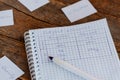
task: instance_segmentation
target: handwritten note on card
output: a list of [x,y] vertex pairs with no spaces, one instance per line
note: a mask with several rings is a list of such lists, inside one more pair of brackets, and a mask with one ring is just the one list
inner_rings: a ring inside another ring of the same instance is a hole
[[92,5],[89,1],[90,0],[83,0],[78,2],[63,8],[62,9],[62,10],[71,22],[74,22],[78,20],[86,17],[97,12],[97,11]]
[[13,10],[6,10],[4,11],[0,11],[0,25],[1,27],[4,26],[14,25],[13,12]]
[[49,3],[49,0],[17,0],[20,2],[31,11],[33,11],[40,7],[41,7],[46,4]]
[[25,73],[21,70],[12,62],[5,56],[4,57],[0,59],[0,80],[15,80],[19,77]]

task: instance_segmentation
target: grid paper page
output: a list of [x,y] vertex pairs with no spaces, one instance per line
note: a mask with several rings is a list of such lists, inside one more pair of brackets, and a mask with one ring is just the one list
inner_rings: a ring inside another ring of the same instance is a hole
[[32,30],[31,29],[30,34],[35,36],[35,40],[37,49],[36,53],[37,53],[39,58],[38,63],[39,63],[40,73],[37,75],[41,75],[40,80],[85,80],[79,76],[77,76],[74,74],[67,71],[55,64],[50,61],[49,62],[48,56],[50,55],[56,57],[57,57],[70,63],[88,73],[101,80],[120,80],[120,64],[117,53],[114,46],[112,38],[109,31],[106,19],[102,19],[100,20],[88,23],[77,25],[66,27],[53,28],[49,29],[44,29]]

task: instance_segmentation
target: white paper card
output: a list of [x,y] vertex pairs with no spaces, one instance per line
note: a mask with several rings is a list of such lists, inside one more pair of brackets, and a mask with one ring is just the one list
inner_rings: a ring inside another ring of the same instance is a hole
[[45,4],[49,3],[49,0],[17,0],[19,1],[26,7],[31,11],[33,11],[39,8],[40,7],[44,6]]
[[13,10],[6,10],[4,11],[0,11],[0,25],[1,27],[4,26],[14,25],[13,12]]
[[77,2],[73,4],[66,7],[62,8],[62,10],[70,21],[73,22],[74,22],[81,19],[93,14],[97,12],[97,11],[92,5],[89,1],[90,0],[84,0]]
[[21,70],[12,62],[5,56],[4,57],[0,59],[0,80],[15,80],[19,77],[25,73]]

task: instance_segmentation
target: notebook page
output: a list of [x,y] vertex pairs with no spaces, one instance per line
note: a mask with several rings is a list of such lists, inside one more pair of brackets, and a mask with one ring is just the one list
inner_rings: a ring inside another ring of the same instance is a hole
[[36,53],[37,52],[39,58],[39,62],[40,73],[39,75],[41,76],[40,80],[85,80],[78,76],[77,76],[50,62],[48,58],[49,55],[56,57],[57,57],[68,62],[90,74],[99,79],[104,80],[120,80],[120,66],[118,56],[113,43],[112,38],[109,31],[106,19],[102,19],[100,20],[88,23],[77,25],[67,27],[63,27],[47,29],[32,30],[31,29],[30,34],[34,33],[35,43],[37,49]]

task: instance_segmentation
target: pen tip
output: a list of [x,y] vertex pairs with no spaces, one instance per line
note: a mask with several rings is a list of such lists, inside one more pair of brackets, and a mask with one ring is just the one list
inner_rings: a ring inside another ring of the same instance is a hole
[[53,60],[53,57],[51,56],[48,57],[50,58],[48,59]]

